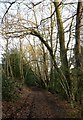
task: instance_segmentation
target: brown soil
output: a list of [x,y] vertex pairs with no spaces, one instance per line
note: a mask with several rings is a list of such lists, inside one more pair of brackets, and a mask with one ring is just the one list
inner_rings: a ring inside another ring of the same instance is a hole
[[24,119],[29,118],[74,118],[78,117],[79,119],[80,115],[78,109],[74,108],[71,108],[70,104],[66,101],[60,99],[57,95],[51,94],[52,93],[45,91],[47,90],[43,90],[38,88],[25,88],[27,87],[23,88],[23,89],[20,94],[20,99],[19,99],[15,102],[11,102],[3,101],[2,103],[2,107],[3,115],[2,113],[3,118],[11,118],[9,119],[14,118],[14,119],[21,118],[26,118]]

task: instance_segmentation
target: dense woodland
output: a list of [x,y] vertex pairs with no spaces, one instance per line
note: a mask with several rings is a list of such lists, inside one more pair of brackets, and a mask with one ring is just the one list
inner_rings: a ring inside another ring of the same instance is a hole
[[11,2],[6,0],[2,1],[0,0],[0,3],[2,7],[1,13],[1,26],[0,33],[2,46],[3,50],[2,59],[2,99],[6,101],[14,101],[18,99],[19,99],[19,92],[23,87],[24,86],[30,87],[35,86],[39,88],[42,88],[47,90],[54,94],[57,94],[62,98],[68,101],[73,108],[77,106],[81,106],[81,114],[83,117],[83,109],[82,111],[83,103],[83,30],[82,32],[83,26],[83,5],[82,0],[73,1],[69,2],[66,0],[60,0],[62,1],[54,0],[39,0],[41,1],[35,0],[16,0]]

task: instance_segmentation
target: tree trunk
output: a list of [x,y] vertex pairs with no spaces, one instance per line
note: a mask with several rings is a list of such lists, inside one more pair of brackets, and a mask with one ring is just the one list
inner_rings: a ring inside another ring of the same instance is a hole
[[[53,52],[53,41],[52,43],[53,39],[53,34],[54,22],[52,17],[51,16],[50,23],[51,28],[49,29],[51,29],[50,32],[50,44]],[[53,61],[51,55],[50,57],[50,82],[52,82],[53,76]],[[52,4],[51,2],[51,4],[51,15],[53,11]],[[54,15],[54,17],[55,17],[55,16]]]
[[20,45],[20,61],[19,65],[20,69],[20,76],[22,83],[23,84],[24,84],[24,80],[23,67],[23,57],[22,46],[22,42],[21,38],[19,39]]
[[[75,53],[76,67],[76,73],[77,77],[76,75],[77,81],[77,87],[76,85],[77,89],[77,97],[78,103],[79,101],[82,105],[81,106],[83,107],[83,75],[82,66],[82,59],[81,61],[82,57],[81,49],[80,42],[80,32],[81,28],[80,30],[81,26],[82,12],[82,0],[80,0],[78,1],[77,10],[76,25],[75,38],[76,42],[75,43]],[[81,110],[82,113],[81,114],[83,118],[83,109],[82,107],[82,112]]]
[[80,0],[78,3],[77,11],[76,24],[76,28],[75,37],[76,41],[75,46],[75,56],[76,62],[76,66],[79,70],[81,68],[81,64],[80,59],[81,52],[80,39],[80,31],[81,25],[82,11],[82,0]]
[[68,91],[71,91],[71,87],[70,74],[68,65],[67,54],[65,46],[65,40],[64,31],[62,19],[60,13],[59,4],[58,0],[55,1],[57,2],[54,2],[54,4],[56,12],[57,24],[58,28],[58,32],[60,47],[60,53],[62,68],[62,70],[66,79],[68,83],[69,89]]

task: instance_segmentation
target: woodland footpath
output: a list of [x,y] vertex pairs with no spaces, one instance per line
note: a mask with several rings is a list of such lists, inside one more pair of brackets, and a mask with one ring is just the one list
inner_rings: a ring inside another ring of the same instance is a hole
[[58,117],[63,118],[71,117],[78,118],[83,118],[83,4],[82,0],[69,1],[67,0],[26,0],[4,0],[2,1],[0,0],[0,6],[1,4],[0,11],[0,48],[1,52],[0,54],[1,58],[0,73],[0,86],[2,86],[2,109],[3,115],[2,113],[3,118],[25,117],[26,118],[58,118]]

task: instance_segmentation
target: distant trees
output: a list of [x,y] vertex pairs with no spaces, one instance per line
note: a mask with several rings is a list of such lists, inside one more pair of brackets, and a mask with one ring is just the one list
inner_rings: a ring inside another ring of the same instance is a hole
[[[36,82],[38,79],[37,75],[35,75],[35,71],[33,71],[29,63],[27,62],[29,61],[25,61],[25,57],[24,59],[23,55],[20,62],[20,51],[16,50],[18,49],[14,49],[8,52],[8,56],[7,57],[5,53],[3,56],[2,61],[3,70],[2,77],[3,78],[2,81],[2,88],[3,100],[14,100],[18,98],[20,90],[19,92],[19,89],[22,89],[23,85],[27,84],[25,85],[30,86],[35,86],[37,83]],[[21,63],[23,65],[22,68],[22,74],[20,68]],[[7,60],[8,59],[9,62],[6,62]],[[8,66],[8,70],[7,68]]]

